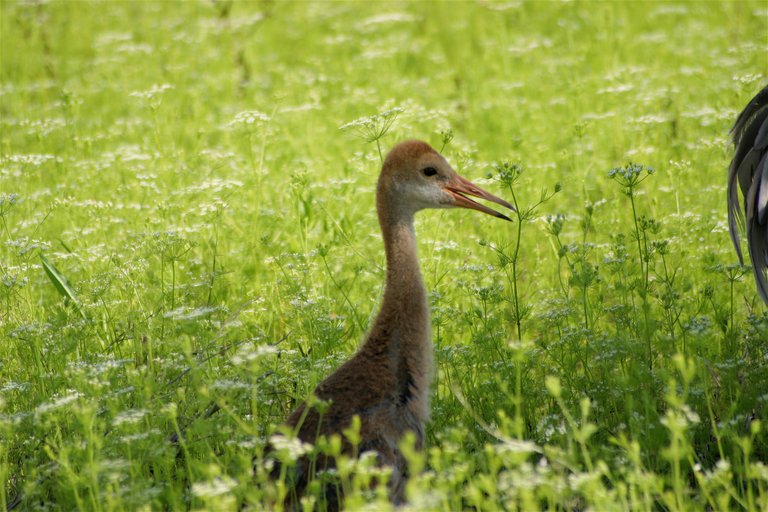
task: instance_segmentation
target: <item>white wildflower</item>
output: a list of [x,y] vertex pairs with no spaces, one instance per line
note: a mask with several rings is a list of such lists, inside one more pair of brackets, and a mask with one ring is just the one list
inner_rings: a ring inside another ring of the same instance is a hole
[[134,91],[129,94],[130,97],[135,97],[147,100],[150,100],[163,93],[168,90],[172,89],[174,87],[169,84],[154,84],[150,89],[143,91]]
[[130,410],[123,411],[117,414],[113,421],[114,426],[118,426],[124,424],[134,424],[140,422],[148,413],[148,411],[143,409],[128,409]]
[[210,498],[224,495],[230,492],[237,484],[235,480],[224,475],[223,477],[217,477],[211,480],[204,482],[197,482],[192,485],[192,494],[197,497],[202,498]]
[[29,388],[29,382],[20,382],[10,381],[0,388],[0,392],[19,391],[23,391]]
[[389,13],[379,14],[368,18],[361,23],[364,26],[385,24],[392,23],[405,23],[417,21],[417,18],[411,14],[399,12]]
[[378,124],[395,118],[405,110],[399,107],[393,107],[378,114],[366,117],[359,118],[350,122],[343,124],[338,129],[345,130],[353,128],[356,129],[365,129]]
[[191,309],[183,306],[164,314],[164,317],[175,320],[192,320],[209,315],[219,309],[215,307],[202,307]]
[[36,166],[39,166],[57,158],[53,155],[47,154],[12,154],[10,155],[6,155],[3,159],[3,163],[13,163]]
[[254,349],[251,345],[244,345],[240,347],[236,353],[232,356],[231,360],[233,364],[238,365],[253,361],[262,357],[263,357],[275,354],[279,351],[275,346],[267,344],[259,345]]
[[249,111],[243,111],[237,114],[234,118],[227,126],[244,126],[253,125],[259,122],[265,123],[271,121],[270,116],[258,111],[253,110]]
[[523,454],[538,453],[542,451],[534,442],[515,439],[509,439],[497,446],[497,451],[500,453],[509,453],[516,454],[521,453]]
[[218,379],[212,383],[210,387],[213,389],[221,390],[242,389],[246,389],[250,386],[246,382],[229,379]]
[[50,401],[39,405],[35,410],[37,414],[43,414],[58,409],[78,400],[83,394],[75,390],[70,390],[63,396],[57,397]]
[[279,434],[277,434],[270,437],[269,441],[270,443],[280,455],[283,460],[295,461],[304,455],[311,452],[313,446],[310,444],[302,442],[300,439],[287,437]]

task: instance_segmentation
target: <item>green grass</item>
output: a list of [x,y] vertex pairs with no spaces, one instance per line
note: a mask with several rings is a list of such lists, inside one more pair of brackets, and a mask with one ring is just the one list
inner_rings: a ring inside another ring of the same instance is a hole
[[[356,348],[378,306],[385,265],[373,203],[381,152],[403,138],[423,138],[438,147],[453,133],[443,152],[463,175],[520,206],[511,224],[469,211],[427,211],[416,220],[422,268],[430,296],[438,367],[426,452],[410,456],[415,475],[407,493],[413,510],[768,510],[768,311],[757,298],[750,273],[738,266],[726,229],[725,176],[731,152],[727,135],[737,113],[768,78],[768,8],[764,2],[566,3],[43,2],[0,2],[0,434],[0,506],[22,496],[19,509],[114,510],[272,508],[285,488],[268,480],[260,461],[264,442],[292,408]],[[367,489],[377,470],[368,458],[339,471],[353,507],[386,508],[384,493]],[[359,128],[386,119],[390,129],[366,142]]]

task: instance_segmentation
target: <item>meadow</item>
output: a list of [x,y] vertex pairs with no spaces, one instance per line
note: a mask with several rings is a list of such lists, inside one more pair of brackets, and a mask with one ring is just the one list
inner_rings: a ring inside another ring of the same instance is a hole
[[[435,145],[462,175],[518,206],[512,224],[465,210],[424,211],[417,216],[420,259],[429,296],[437,364],[426,452],[410,454],[409,510],[768,510],[768,308],[758,299],[749,269],[740,267],[726,230],[726,171],[732,150],[727,134],[738,112],[768,80],[768,7],[764,1],[712,2],[92,2],[0,1],[0,488],[0,505],[18,510],[278,510],[285,483],[270,481],[262,456],[266,441],[289,412],[356,349],[381,301],[385,259],[373,204],[382,155],[399,140],[418,137]],[[369,483],[386,472],[367,458],[343,461],[335,477],[347,491],[349,510],[387,510],[386,491]],[[287,463],[311,447],[288,443],[279,453]]]

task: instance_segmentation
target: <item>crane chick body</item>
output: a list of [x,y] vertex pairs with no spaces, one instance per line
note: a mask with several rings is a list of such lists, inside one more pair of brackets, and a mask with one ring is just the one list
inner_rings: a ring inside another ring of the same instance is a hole
[[[482,190],[456,174],[444,158],[425,142],[407,141],[396,146],[385,159],[377,185],[376,204],[387,260],[386,286],[381,308],[363,344],[356,354],[316,387],[314,395],[331,404],[323,414],[303,403],[288,417],[287,424],[294,428],[302,441],[314,443],[318,437],[339,434],[350,425],[354,416],[360,417],[360,444],[356,452],[375,451],[381,463],[393,467],[389,484],[391,498],[396,504],[402,501],[407,472],[406,462],[399,449],[399,443],[408,432],[414,433],[417,450],[424,444],[424,427],[430,416],[429,393],[434,364],[430,330],[430,318],[426,292],[419,268],[414,223],[414,213],[424,208],[466,207],[475,209],[509,220],[504,216],[467,198],[465,194],[484,198],[511,208],[508,203]],[[296,469],[294,483],[295,497],[299,496],[311,476],[309,460],[301,460]],[[321,457],[313,464],[317,470],[333,466],[333,461]],[[338,495],[326,493],[329,508],[336,508]],[[353,448],[346,443],[343,448],[349,452]]]

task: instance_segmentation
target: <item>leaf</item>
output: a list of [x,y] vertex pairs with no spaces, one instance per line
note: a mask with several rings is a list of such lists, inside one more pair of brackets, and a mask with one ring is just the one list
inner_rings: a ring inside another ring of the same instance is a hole
[[49,262],[45,256],[41,253],[39,254],[43,269],[44,269],[50,280],[60,294],[65,297],[65,300],[70,301],[81,316],[87,320],[85,315],[79,306],[79,304],[74,294],[67,281],[53,264]]
[[62,246],[68,253],[72,254],[73,252],[71,249],[63,240],[59,239],[59,242]]

